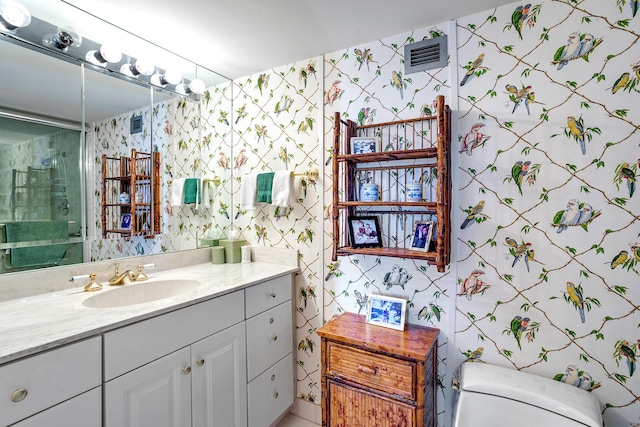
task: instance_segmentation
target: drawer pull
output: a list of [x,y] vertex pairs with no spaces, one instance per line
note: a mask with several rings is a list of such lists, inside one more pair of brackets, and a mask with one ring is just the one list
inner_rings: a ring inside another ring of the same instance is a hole
[[361,372],[366,374],[375,375],[377,374],[377,368],[368,367],[368,366],[359,365],[358,367],[360,371]]
[[278,337],[277,335],[273,335],[271,338],[271,340],[276,341],[277,341]]
[[196,364],[199,366],[203,366],[205,362],[205,360],[201,358],[196,360]]
[[183,373],[186,375],[188,375],[191,371],[191,367],[189,366],[184,366],[182,369]]
[[269,323],[272,324],[274,323],[274,319],[272,316],[269,320]]
[[12,402],[16,402],[15,403],[19,402],[23,400],[27,397],[28,393],[28,391],[27,390],[23,388],[19,388],[12,393],[11,398]]
[[278,398],[278,393],[279,392],[275,391],[272,393],[272,397],[276,399]]
[[272,298],[276,298],[276,293],[274,292],[269,292],[269,296]]
[[276,377],[277,376],[273,375],[271,377],[271,381],[274,381]]

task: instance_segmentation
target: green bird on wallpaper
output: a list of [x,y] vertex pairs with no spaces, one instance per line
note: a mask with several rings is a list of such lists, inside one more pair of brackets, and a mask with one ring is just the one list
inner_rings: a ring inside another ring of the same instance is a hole
[[476,59],[469,66],[467,71],[465,75],[460,83],[460,86],[463,86],[474,77],[476,73],[480,74],[480,71],[478,71],[481,67],[483,63],[485,57],[484,53],[480,53]]
[[629,373],[629,377],[633,376],[636,369],[636,351],[638,347],[638,344],[631,345],[628,341],[624,340],[618,340],[615,345],[615,349],[613,354],[617,365],[619,365],[619,360],[624,359],[628,369]]
[[523,39],[522,32],[523,24],[528,17],[531,6],[530,2],[527,5],[521,6],[516,7],[516,8],[512,14],[511,18],[511,22],[513,26],[516,30],[521,41]]
[[509,181],[513,180],[517,187],[520,195],[523,195],[522,189],[522,185],[525,177],[527,177],[527,182],[531,185],[535,182],[536,176],[539,169],[541,165],[537,164],[531,165],[531,161],[525,161],[519,160],[514,163],[511,170],[511,175],[507,177],[504,181]]
[[531,319],[527,317],[515,316],[512,320],[510,325],[510,329],[513,334],[514,338],[515,338],[519,349],[522,350],[521,342],[522,334],[526,329]]
[[615,175],[614,182],[619,190],[619,185],[623,182],[625,182],[629,193],[629,197],[631,198],[635,192],[636,186],[636,165],[631,165],[625,162],[618,165],[615,171]]

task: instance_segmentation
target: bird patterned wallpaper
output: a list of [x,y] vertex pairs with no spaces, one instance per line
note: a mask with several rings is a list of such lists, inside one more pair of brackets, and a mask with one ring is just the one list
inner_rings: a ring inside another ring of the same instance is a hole
[[[200,238],[209,231],[223,235],[231,224],[229,213],[224,211],[231,205],[231,180],[228,166],[218,161],[220,156],[231,157],[231,126],[228,120],[221,120],[222,112],[230,112],[232,85],[228,83],[207,89],[200,102],[189,100],[167,100],[155,103],[153,107],[130,112],[95,124],[93,131],[88,134],[89,149],[93,151],[95,161],[88,173],[95,178],[88,184],[92,187],[94,196],[93,203],[96,220],[90,234],[100,237],[91,241],[91,260],[116,258],[198,248]],[[127,240],[115,237],[101,239],[101,172],[102,153],[114,157],[131,155],[131,149],[148,152],[152,144],[154,150],[161,153],[161,234],[152,239],[137,237]],[[173,206],[169,202],[169,190],[173,178],[192,178],[206,179],[221,178],[220,185],[216,186],[212,181],[203,183],[202,204]],[[130,134],[130,119],[134,116],[143,116],[142,132]]]
[[[634,107],[640,99],[640,18],[635,0],[551,0],[533,3],[519,2],[442,24],[362,44],[234,80],[232,87],[210,93],[209,105],[160,105],[174,133],[169,134],[162,119],[152,131],[164,133],[161,146],[177,157],[163,172],[166,178],[191,176],[197,157],[203,174],[232,170],[232,176],[204,215],[184,207],[165,218],[177,238],[155,244],[177,248],[189,246],[206,227],[225,229],[228,216],[250,244],[298,248],[301,271],[296,277],[297,395],[305,407],[320,405],[320,353],[316,329],[335,315],[346,311],[364,314],[371,293],[407,299],[409,322],[439,328],[438,425],[451,425],[453,393],[449,386],[463,360],[491,363],[531,372],[588,390],[600,401],[606,426],[640,427],[640,374],[636,373],[640,339],[640,227],[640,196],[636,192],[640,153],[640,112]],[[452,212],[453,261],[444,274],[420,261],[355,255],[331,261],[331,222],[326,213],[331,201],[330,162],[334,112],[363,124],[430,115],[436,95],[444,95],[452,110],[453,203]],[[264,205],[253,211],[239,210],[239,182],[243,174],[285,170],[301,173],[314,166],[321,171],[318,182],[299,175],[294,178],[295,195],[288,209]],[[404,44],[448,35],[449,64],[443,68],[406,75],[404,71]],[[195,130],[198,107],[207,114],[199,134]],[[108,147],[131,151],[117,135]],[[107,254],[116,246],[105,240]]]
[[[234,80],[233,172],[234,188],[233,224],[240,230],[242,238],[252,245],[294,248],[298,250],[300,272],[295,276],[297,367],[297,396],[307,402],[320,403],[319,341],[315,332],[322,325],[318,298],[323,282],[319,276],[322,269],[322,188],[317,179],[303,175],[309,170],[322,171],[321,148],[322,67],[322,58],[313,58]],[[292,179],[292,197],[288,208],[259,203],[255,211],[241,210],[239,190],[242,175],[287,170],[296,174]]]
[[[363,124],[416,117],[428,109],[436,95],[443,94],[453,110],[452,163],[459,169],[454,179],[453,231],[454,260],[447,274],[438,274],[435,269],[417,261],[361,256],[342,257],[331,263],[330,221],[325,219],[325,249],[324,320],[343,311],[364,312],[366,301],[373,292],[407,299],[409,322],[440,327],[439,378],[443,388],[438,406],[440,426],[450,424],[451,404],[450,383],[460,363],[466,359],[502,365],[546,376],[593,392],[601,403],[606,426],[640,426],[640,388],[636,369],[640,330],[639,300],[640,203],[635,191],[640,160],[639,111],[633,108],[640,100],[640,27],[636,1],[570,0],[533,3],[518,2],[445,24],[357,46],[325,56],[325,161],[330,157],[333,111]],[[449,34],[449,67],[404,76],[403,44]],[[325,170],[325,205],[330,204],[330,169]]]

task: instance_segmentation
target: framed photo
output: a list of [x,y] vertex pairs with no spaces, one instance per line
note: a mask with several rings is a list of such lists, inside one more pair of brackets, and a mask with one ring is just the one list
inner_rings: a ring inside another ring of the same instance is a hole
[[433,222],[429,221],[416,222],[415,226],[410,249],[413,250],[427,252],[429,249],[432,237],[433,229]]
[[373,247],[382,247],[382,242],[377,217],[373,216],[363,216],[359,217],[349,217],[348,222],[351,246],[354,248]]
[[375,295],[371,294],[370,299],[366,322],[372,324],[399,330],[405,330],[406,310],[406,300],[398,298],[388,297],[380,295]]
[[351,145],[351,154],[361,154],[372,153],[381,151],[381,141],[379,137],[351,137],[350,141]]
[[131,229],[131,226],[132,216],[130,213],[126,213],[121,215],[120,225],[120,229]]

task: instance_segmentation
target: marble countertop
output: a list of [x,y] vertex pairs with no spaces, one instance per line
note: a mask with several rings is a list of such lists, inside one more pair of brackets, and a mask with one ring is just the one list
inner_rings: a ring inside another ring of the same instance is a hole
[[[200,283],[176,296],[151,302],[120,307],[100,308],[91,308],[82,304],[85,300],[99,293],[106,292],[117,292],[120,287],[110,287],[105,282],[102,291],[92,292],[83,292],[84,283],[76,288],[69,289],[0,302],[0,365],[45,350],[53,348],[148,318],[184,307],[235,291],[269,279],[296,272],[298,268],[294,266],[261,262],[213,265],[209,263],[156,272],[148,271],[149,280],[141,283],[150,283],[156,280],[193,280]],[[126,283],[125,287],[135,286],[139,283]]]

